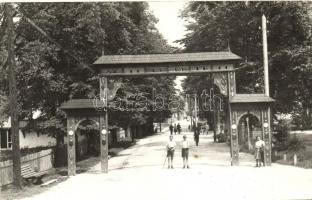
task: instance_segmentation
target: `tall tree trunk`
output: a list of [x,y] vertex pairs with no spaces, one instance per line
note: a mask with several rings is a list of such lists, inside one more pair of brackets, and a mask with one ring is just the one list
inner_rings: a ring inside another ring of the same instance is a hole
[[16,67],[14,49],[14,26],[13,21],[12,6],[9,2],[5,4],[5,9],[7,24],[7,42],[8,58],[7,62],[9,69],[9,82],[10,104],[11,127],[12,136],[12,140],[13,162],[13,180],[15,185],[18,189],[22,189],[21,170],[20,154],[19,133],[19,123],[18,118],[17,101],[16,78],[16,74],[15,69]]

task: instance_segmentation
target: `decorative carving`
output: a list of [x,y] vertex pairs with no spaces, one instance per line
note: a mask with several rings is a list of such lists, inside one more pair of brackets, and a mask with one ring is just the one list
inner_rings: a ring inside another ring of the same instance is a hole
[[220,90],[220,93],[226,96],[228,96],[228,86],[227,73],[213,73],[214,84],[218,86]]

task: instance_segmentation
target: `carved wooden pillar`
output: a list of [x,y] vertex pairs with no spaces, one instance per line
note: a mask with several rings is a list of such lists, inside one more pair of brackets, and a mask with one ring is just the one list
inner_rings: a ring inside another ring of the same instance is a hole
[[[229,122],[230,128],[231,148],[231,165],[239,165],[239,150],[238,139],[237,120],[237,116],[236,112],[232,107],[230,103],[229,106],[229,116],[230,120]],[[236,93],[235,73],[236,72],[230,71],[232,72],[228,72],[228,83],[229,97],[229,101]]]
[[264,165],[266,166],[270,166],[271,164],[271,129],[270,111],[270,107],[267,108],[262,110],[262,133],[263,139],[265,143],[264,154]]
[[104,114],[100,114],[99,118],[100,136],[100,147],[101,155],[100,153],[101,159],[101,172],[106,173],[108,172],[108,132],[106,126],[106,114],[102,113]]
[[231,129],[230,127],[231,133],[231,159],[232,157],[231,165],[239,165],[239,151],[238,138],[237,121],[237,116],[236,111],[233,111],[231,107],[230,115],[231,119]]
[[104,111],[106,112],[101,113],[99,119],[99,126],[101,135],[100,137],[101,155],[101,171],[105,173],[109,172],[108,171],[108,142],[109,144],[108,137],[109,132],[108,125],[108,114],[107,110],[108,100],[108,92],[107,81],[107,77],[100,77],[100,97],[101,101],[104,101]]
[[75,138],[75,120],[74,116],[70,115],[68,115],[67,118],[67,137],[68,139],[67,144],[68,162],[68,174],[69,176],[73,176],[76,175],[76,154],[75,147],[76,149]]
[[235,76],[235,72],[229,72],[228,75],[229,93],[229,98],[232,98],[236,93],[236,85]]

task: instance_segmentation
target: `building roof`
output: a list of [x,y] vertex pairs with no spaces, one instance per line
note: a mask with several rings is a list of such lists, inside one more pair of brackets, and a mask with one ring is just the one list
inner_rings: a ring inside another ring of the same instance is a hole
[[94,104],[93,99],[72,99],[68,101],[63,103],[60,108],[63,110],[78,109],[95,109],[95,105]]
[[102,56],[95,61],[94,65],[120,64],[124,64],[155,63],[161,63],[184,62],[189,62],[212,61],[226,61],[224,60],[231,61],[239,60],[242,58],[237,55],[231,52],[227,51],[225,52],[210,52],[188,53],[166,54],[154,54],[132,55],[106,55]]
[[260,102],[258,103],[265,102],[270,103],[276,101],[270,97],[266,96],[263,94],[237,94],[230,98],[230,103],[255,103]]

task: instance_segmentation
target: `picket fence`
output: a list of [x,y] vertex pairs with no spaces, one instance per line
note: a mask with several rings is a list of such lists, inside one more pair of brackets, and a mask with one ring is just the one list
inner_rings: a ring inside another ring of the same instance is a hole
[[[21,163],[22,165],[26,164],[26,163],[31,165],[35,171],[41,172],[46,171],[53,168],[53,160],[52,149],[46,149],[48,150],[43,150],[39,152],[35,153],[29,154],[21,158]],[[6,185],[12,183],[13,183],[13,164],[12,160],[6,160],[8,161],[4,161],[0,162],[0,186]]]

